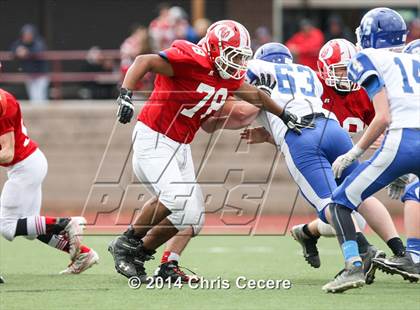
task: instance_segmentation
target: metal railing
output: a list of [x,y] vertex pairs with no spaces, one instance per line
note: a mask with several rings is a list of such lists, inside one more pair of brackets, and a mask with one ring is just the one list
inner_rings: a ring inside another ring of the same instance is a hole
[[[85,61],[89,51],[87,50],[67,50],[65,51],[52,50],[32,55],[30,59],[44,60],[49,61],[51,70],[41,75],[48,76],[51,82],[51,86],[58,90],[58,97],[60,98],[61,83],[94,82],[101,84],[117,84],[121,78],[120,72],[64,72],[62,64],[63,61]],[[40,74],[17,72],[0,72],[0,83],[7,83],[16,84],[23,83],[29,78],[39,75]],[[100,50],[105,59],[109,59],[120,60],[120,50]],[[0,51],[0,62],[4,63],[11,61],[18,61],[12,52],[8,51]]]

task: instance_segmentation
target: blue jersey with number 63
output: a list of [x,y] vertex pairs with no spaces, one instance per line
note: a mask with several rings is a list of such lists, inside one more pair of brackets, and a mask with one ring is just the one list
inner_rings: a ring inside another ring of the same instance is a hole
[[398,53],[386,50],[369,48],[361,51],[350,62],[348,68],[348,73],[349,79],[365,87],[371,99],[383,86],[386,89],[390,107],[391,119],[390,129],[399,128],[420,128],[420,54],[414,54]]
[[[311,114],[323,112],[322,106],[323,104],[321,98],[323,91],[323,87],[316,74],[312,69],[306,66],[292,63],[288,64],[277,64],[256,59],[249,62],[247,74],[247,80],[250,84],[254,84],[256,80],[262,74],[266,75],[268,74],[276,79],[276,85],[271,94],[271,98],[280,106],[290,112],[300,117]],[[284,135],[288,129],[278,117],[266,111],[262,111],[258,118],[264,127],[271,132],[278,145],[282,144]]]

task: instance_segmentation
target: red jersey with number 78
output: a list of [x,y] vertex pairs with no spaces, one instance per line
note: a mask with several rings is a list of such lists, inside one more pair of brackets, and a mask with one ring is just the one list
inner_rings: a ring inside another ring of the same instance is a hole
[[202,47],[183,40],[177,40],[167,49],[158,54],[168,61],[173,68],[174,76],[169,77],[157,74],[152,94],[139,114],[138,119],[152,129],[180,143],[191,143],[202,122],[221,108],[230,94],[241,86],[244,80],[223,79],[219,76],[213,64],[208,57],[206,52]]
[[15,146],[14,153],[14,157],[11,163],[7,164],[0,164],[0,165],[5,167],[13,165],[23,160],[32,154],[37,148],[37,144],[28,137],[26,129],[24,125],[20,106],[14,96],[0,88],[0,136],[12,131],[14,132]]

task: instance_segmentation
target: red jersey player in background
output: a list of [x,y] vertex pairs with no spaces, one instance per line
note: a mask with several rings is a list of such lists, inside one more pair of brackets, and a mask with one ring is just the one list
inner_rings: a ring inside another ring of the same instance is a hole
[[16,99],[7,91],[0,89],[0,166],[7,168],[7,180],[4,185],[1,193],[0,210],[0,232],[3,237],[12,242],[16,236],[24,236],[29,239],[36,239],[52,247],[70,254],[71,264],[60,274],[77,274],[84,271],[98,261],[98,255],[91,249],[81,244],[81,237],[85,220],[80,217],[58,217],[40,216],[40,212],[42,196],[42,184],[47,172],[47,160],[35,142],[29,138],[23,122],[20,106]]
[[[195,235],[199,233],[204,221],[204,202],[200,188],[197,183],[189,144],[202,124],[223,106],[227,97],[233,94],[255,105],[260,105],[281,118],[286,125],[298,135],[300,125],[296,116],[283,110],[262,91],[244,82],[248,61],[252,56],[249,34],[245,27],[234,21],[218,21],[210,26],[204,39],[198,45],[182,40],[177,40],[167,49],[156,55],[144,55],[138,56],[125,77],[118,101],[119,105],[118,118],[121,123],[129,123],[132,117],[134,109],[131,102],[133,86],[148,72],[156,72],[155,88],[139,115],[133,134],[133,170],[137,177],[157,198],[145,204],[134,225],[110,243],[109,250],[114,259],[116,271],[127,277],[138,276],[142,281],[146,280],[144,262],[150,259],[158,247],[182,231],[190,231]],[[174,280],[179,278],[178,265],[174,264],[165,276]]]
[[364,128],[369,125],[375,114],[372,104],[365,90],[358,85],[351,82],[347,77],[347,63],[355,52],[356,48],[352,43],[344,39],[335,39],[326,43],[319,52],[318,63],[318,76],[323,86],[324,91],[322,96],[323,106],[328,116],[339,121],[340,125],[351,134],[363,131]]

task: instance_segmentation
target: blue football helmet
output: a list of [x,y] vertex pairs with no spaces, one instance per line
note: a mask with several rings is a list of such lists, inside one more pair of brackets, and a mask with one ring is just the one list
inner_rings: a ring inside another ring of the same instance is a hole
[[258,59],[269,62],[285,64],[286,63],[292,63],[293,57],[289,49],[284,45],[280,43],[273,42],[267,43],[258,48],[254,55],[254,59]]
[[366,13],[361,20],[360,26],[356,29],[356,33],[358,44],[361,48],[389,48],[389,49],[403,46],[405,44],[407,33],[407,26],[400,14],[393,10],[388,8],[375,8]]
[[404,53],[415,54],[420,54],[420,39],[416,39],[407,44],[404,48],[402,52]]

